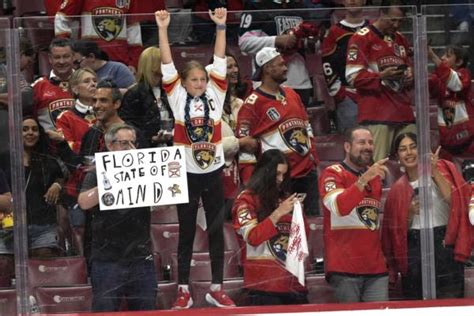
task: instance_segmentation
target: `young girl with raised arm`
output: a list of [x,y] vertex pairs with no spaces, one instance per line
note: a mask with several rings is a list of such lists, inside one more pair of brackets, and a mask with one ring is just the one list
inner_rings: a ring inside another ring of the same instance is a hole
[[185,146],[189,199],[189,203],[178,205],[179,232],[178,255],[178,294],[173,309],[189,309],[193,303],[188,284],[196,225],[196,219],[199,199],[201,198],[205,210],[207,225],[212,274],[211,290],[206,294],[206,301],[216,306],[223,307],[235,306],[234,302],[224,293],[222,286],[223,276],[224,242],[223,238],[224,200],[221,174],[224,163],[224,157],[221,139],[221,120],[227,87],[226,76],[227,65],[225,55],[226,38],[225,34],[227,9],[219,8],[209,14],[216,26],[216,37],[213,64],[205,68],[197,61],[189,61],[178,74],[173,62],[167,32],[171,17],[167,11],[156,11],[155,16],[159,31],[159,44],[161,51],[163,79],[162,83],[175,119],[174,144]]

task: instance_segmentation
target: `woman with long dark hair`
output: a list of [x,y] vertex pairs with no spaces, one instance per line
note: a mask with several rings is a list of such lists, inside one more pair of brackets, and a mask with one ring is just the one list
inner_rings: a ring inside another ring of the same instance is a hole
[[402,277],[402,291],[406,299],[422,299],[422,278],[420,232],[424,225],[420,217],[420,212],[425,211],[430,212],[433,220],[434,247],[436,264],[435,270],[437,298],[459,298],[464,296],[464,263],[468,261],[471,254],[472,247],[471,238],[473,227],[469,224],[468,207],[470,196],[470,187],[465,182],[453,163],[438,158],[440,147],[431,156],[431,189],[430,194],[433,200],[432,209],[426,210],[420,209],[418,193],[419,185],[417,139],[414,133],[405,133],[398,136],[394,142],[394,149],[401,165],[406,173],[393,184],[385,202],[382,232],[382,241],[384,253],[388,262],[391,282],[396,282],[395,277],[400,273]]
[[25,170],[25,188],[28,229],[28,238],[30,253],[30,257],[51,257],[59,255],[59,249],[57,231],[57,212],[56,205],[58,204],[63,185],[63,172],[57,160],[49,154],[47,136],[37,120],[31,117],[25,117],[22,124],[23,142],[24,149],[23,154],[23,163]]
[[292,217],[290,213],[293,211],[294,204],[298,199],[296,193],[289,194],[289,166],[286,156],[280,150],[272,149],[263,153],[257,164],[245,190],[237,197],[233,209],[233,222],[235,230],[245,243],[243,256],[244,278],[244,287],[249,291],[250,305],[302,304],[307,303],[307,289],[299,283],[297,278],[285,269],[286,256]]

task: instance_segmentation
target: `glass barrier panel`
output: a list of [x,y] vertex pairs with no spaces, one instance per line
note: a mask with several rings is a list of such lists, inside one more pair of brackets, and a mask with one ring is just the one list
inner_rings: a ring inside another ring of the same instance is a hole
[[[19,91],[14,95],[18,105],[30,100],[34,105],[22,114],[9,118],[17,130],[12,174],[16,175],[24,247],[14,254],[25,263],[16,283],[26,293],[29,312],[64,313],[122,310],[171,309],[236,304],[238,306],[436,299],[436,238],[441,236],[434,211],[441,203],[430,198],[433,189],[443,198],[445,184],[442,170],[429,168],[439,140],[438,99],[430,96],[432,73],[436,70],[427,58],[429,40],[438,55],[443,42],[429,30],[450,17],[423,6],[423,14],[417,17],[415,7],[307,8],[303,4],[247,4],[227,14],[226,28],[218,11],[212,19],[203,11],[170,6],[169,26],[160,30],[152,12],[136,15],[122,8],[86,8],[56,17],[24,16],[13,19],[11,60],[18,60],[13,72],[19,78],[20,70],[27,82],[32,83],[32,98]],[[372,291],[349,291],[346,284],[354,279],[372,283]],[[35,59],[22,69],[21,61],[26,53]],[[301,211],[306,225],[298,225],[295,216]],[[361,124],[347,139],[344,130]],[[299,240],[305,231],[308,255]],[[117,129],[124,122],[135,130]],[[168,24],[168,16],[159,16],[160,23]],[[212,55],[227,55],[226,63]],[[152,205],[145,202],[150,193],[154,198]],[[33,48],[22,50],[24,40]],[[190,202],[185,204],[180,198],[186,196]]]

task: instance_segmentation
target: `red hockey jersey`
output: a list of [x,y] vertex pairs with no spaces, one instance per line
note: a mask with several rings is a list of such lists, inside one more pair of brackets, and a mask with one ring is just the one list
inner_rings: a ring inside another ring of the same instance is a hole
[[[305,108],[298,94],[290,88],[282,86],[279,96],[274,96],[257,89],[248,97],[239,112],[237,128],[238,137],[251,136],[257,138],[261,141],[261,151],[263,152],[269,149],[278,149],[287,155],[291,169],[291,177],[300,177],[304,176],[314,169],[319,161],[315,150],[313,133],[310,126]],[[239,153],[239,164],[246,165],[252,165],[256,163],[255,156],[245,153]],[[241,175],[245,183],[250,174],[250,172],[245,172]]]
[[451,152],[456,153],[463,152],[463,149],[469,146],[474,139],[474,109],[471,100],[471,75],[468,69],[464,68],[456,70],[451,69],[447,64],[443,62],[437,68],[433,74],[431,74],[429,82],[431,95],[438,98],[438,123],[440,139],[440,145],[445,149]]
[[385,36],[372,25],[371,25],[355,33],[349,41],[347,54],[346,79],[349,85],[357,89],[358,103],[358,121],[362,124],[386,124],[411,123],[415,121],[410,94],[408,92],[412,86],[406,86],[402,80],[381,80],[379,73],[388,67],[403,65],[411,66],[410,56],[410,46],[406,38],[398,32],[393,37]]
[[379,231],[379,215],[381,207],[382,183],[378,177],[370,181],[363,192],[358,189],[356,182],[360,174],[343,163],[328,166],[321,174],[319,188],[324,207],[324,222],[325,268],[327,277],[332,273],[342,273],[358,275],[366,275],[383,274],[387,272],[384,255],[383,254]]
[[70,36],[73,32],[72,21],[70,16],[77,16],[81,15],[81,38],[96,41],[101,49],[109,56],[110,60],[118,61],[131,66],[137,67],[139,54],[143,51],[140,26],[138,22],[138,17],[129,17],[125,16],[139,12],[137,5],[138,1],[134,0],[69,0],[63,2],[55,17],[55,36]]
[[330,95],[334,97],[336,103],[342,102],[345,99],[346,95],[355,100],[356,93],[355,90],[349,87],[345,78],[346,62],[345,64],[348,43],[351,36],[362,28],[367,26],[368,22],[366,21],[356,25],[350,24],[344,20],[331,26],[321,45],[321,49],[323,65],[323,73],[325,77]]
[[244,275],[244,288],[261,291],[270,292],[286,293],[291,292],[307,292],[306,288],[299,283],[297,278],[285,269],[287,250],[292,217],[291,214],[286,215],[280,219],[275,227],[269,217],[259,223],[257,217],[257,213],[260,207],[260,203],[257,196],[245,189],[237,198],[234,204],[232,214],[234,228],[236,232],[244,241],[246,254],[243,259]]
[[58,82],[53,79],[49,79],[46,77],[42,77],[34,82],[32,85],[34,97],[33,104],[33,113],[38,119],[42,127],[46,130],[54,129],[56,125],[56,119],[62,112],[73,107],[75,102],[70,93],[67,84]]
[[81,105],[78,108],[76,104],[76,107],[72,109],[67,110],[61,113],[57,118],[56,122],[56,126],[58,131],[62,131],[65,139],[68,143],[70,147],[75,153],[79,153],[80,151],[82,139],[90,127],[94,124],[96,120],[95,116],[92,111],[92,108],[88,109]]

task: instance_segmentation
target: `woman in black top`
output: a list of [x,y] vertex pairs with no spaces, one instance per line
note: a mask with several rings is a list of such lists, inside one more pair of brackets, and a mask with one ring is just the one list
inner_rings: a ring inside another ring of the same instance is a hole
[[22,130],[24,150],[23,155],[23,163],[25,170],[25,191],[27,207],[28,234],[30,254],[31,257],[50,257],[58,255],[57,218],[57,213],[56,206],[59,200],[63,184],[63,172],[57,160],[48,153],[48,149],[47,140],[44,132],[37,121],[31,117],[24,117]]

